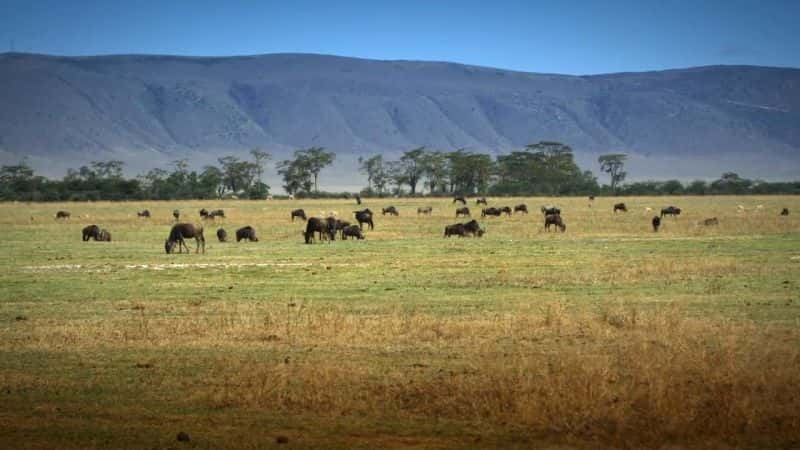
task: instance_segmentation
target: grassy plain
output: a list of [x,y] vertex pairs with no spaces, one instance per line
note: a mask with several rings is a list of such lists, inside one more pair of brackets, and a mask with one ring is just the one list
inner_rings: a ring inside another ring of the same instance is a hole
[[[800,448],[800,197],[642,197],[621,199],[562,198],[488,199],[491,206],[527,203],[532,214],[479,220],[488,230],[483,239],[442,238],[443,226],[457,222],[449,199],[368,199],[364,204],[377,212],[375,231],[366,231],[366,240],[304,245],[300,231],[304,223],[289,221],[289,211],[302,206],[311,216],[332,211],[352,220],[353,200],[239,201],[38,204],[0,203],[0,448],[379,448]],[[163,245],[176,207],[193,222],[200,208],[225,208],[227,219],[206,224],[206,255],[165,255]],[[220,226],[232,231],[249,223],[262,239],[256,243],[217,243],[214,231]],[[567,226],[566,233],[544,233],[539,205],[559,204]],[[80,229],[93,222],[112,232],[112,243],[81,242]],[[665,218],[660,233],[651,231],[650,217],[670,203],[685,209],[680,218]],[[400,217],[381,217],[380,206],[397,205]],[[72,220],[59,223],[52,218],[59,208],[72,212]],[[615,201],[626,201],[629,213],[613,215]],[[433,216],[416,216],[417,206],[434,206]],[[715,215],[721,224],[707,228],[697,222]],[[137,219],[136,210],[150,209],[153,219]],[[190,442],[177,442],[178,431],[189,433]],[[794,212],[786,218],[777,214],[784,206]],[[474,217],[480,210],[470,199]]]

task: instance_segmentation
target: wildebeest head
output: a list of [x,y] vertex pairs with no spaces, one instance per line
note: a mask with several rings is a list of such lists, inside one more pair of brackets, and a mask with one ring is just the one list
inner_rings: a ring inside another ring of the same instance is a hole
[[176,246],[176,241],[168,239],[165,242],[165,250],[167,254],[171,254],[174,250],[175,244]]

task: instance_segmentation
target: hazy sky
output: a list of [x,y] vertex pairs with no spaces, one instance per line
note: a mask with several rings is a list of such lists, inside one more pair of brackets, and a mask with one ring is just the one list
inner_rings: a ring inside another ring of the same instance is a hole
[[717,64],[743,64],[800,67],[800,0],[668,0],[544,1],[462,0],[458,1],[416,0],[318,1],[304,0],[274,1],[192,1],[160,0],[156,1],[0,0],[0,53],[9,50],[64,55],[128,54],[235,55],[295,52],[331,54],[381,59],[441,60],[537,72],[585,74],[658,69]]

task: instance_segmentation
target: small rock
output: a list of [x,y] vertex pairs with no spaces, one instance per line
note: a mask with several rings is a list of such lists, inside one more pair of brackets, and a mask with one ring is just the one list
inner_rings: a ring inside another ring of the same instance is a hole
[[287,436],[286,436],[281,435],[276,437],[276,443],[280,444],[284,444],[289,442],[289,440]]
[[185,432],[182,431],[177,434],[177,441],[184,442],[188,442],[191,440],[190,439],[189,435]]

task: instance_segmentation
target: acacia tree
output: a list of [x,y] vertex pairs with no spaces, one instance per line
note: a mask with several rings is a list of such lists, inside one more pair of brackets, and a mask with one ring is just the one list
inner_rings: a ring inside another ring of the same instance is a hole
[[425,154],[425,147],[419,147],[405,152],[398,162],[399,162],[398,170],[402,175],[403,183],[409,186],[411,195],[415,195],[417,185],[423,173],[423,167]]
[[430,193],[434,194],[438,185],[441,191],[446,191],[447,185],[448,161],[446,155],[441,152],[435,151],[426,153],[422,157],[422,171],[426,179],[426,182],[423,186],[427,185]]
[[601,171],[608,173],[611,179],[611,188],[614,192],[619,184],[626,178],[627,173],[623,170],[624,166],[624,162],[627,156],[626,154],[606,154],[601,156],[597,159],[600,164]]
[[362,157],[358,157],[359,167],[359,171],[367,175],[368,189],[372,190],[373,185],[377,188],[376,180],[382,176],[384,171],[382,155],[375,155],[366,159]]
[[296,158],[301,158],[305,159],[305,163],[313,178],[314,191],[318,192],[318,180],[320,171],[325,167],[331,165],[335,158],[335,153],[325,151],[323,147],[311,147],[311,148],[304,150],[295,153]]

